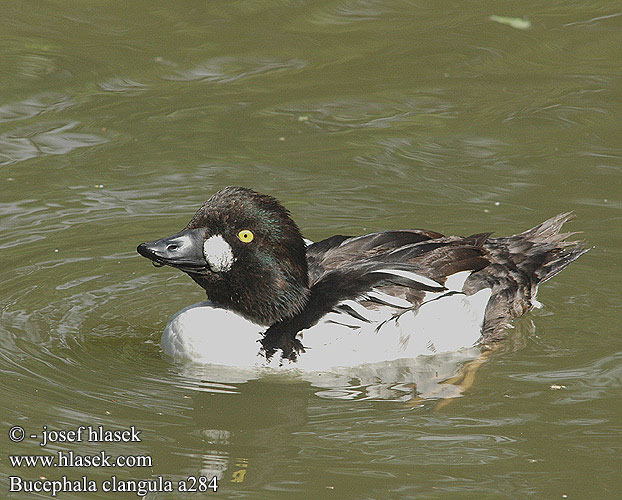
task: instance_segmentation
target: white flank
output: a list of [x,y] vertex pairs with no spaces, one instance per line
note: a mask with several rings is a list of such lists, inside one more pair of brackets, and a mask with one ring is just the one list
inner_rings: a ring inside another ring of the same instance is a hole
[[465,282],[467,278],[471,275],[472,271],[464,271],[456,273],[447,277],[445,284],[446,288],[452,291],[462,292],[463,287]]
[[204,243],[203,248],[203,253],[206,260],[212,270],[218,272],[228,271],[231,267],[235,259],[231,247],[224,239],[221,235],[210,236]]
[[423,303],[416,315],[402,315],[399,320],[399,327],[403,332],[413,332],[406,352],[415,352],[432,354],[454,350],[463,347],[472,346],[480,337],[486,307],[491,295],[491,289],[487,288],[469,296],[462,294],[447,294],[435,300]]
[[473,346],[480,338],[485,309],[491,295],[491,289],[486,288],[473,295],[446,292],[436,300],[423,303],[418,311],[407,310],[393,319],[394,308],[386,307],[373,312],[354,301],[345,301],[340,304],[373,321],[367,323],[343,310],[327,313],[320,322],[298,335],[306,350],[295,363],[285,362],[280,367],[280,353],[276,353],[268,364],[261,353],[259,341],[267,328],[209,302],[200,303],[186,308],[174,315],[165,328],[161,342],[164,351],[178,360],[189,360],[203,364],[252,369],[261,368],[295,368],[302,371],[312,371],[380,362],[440,353]]

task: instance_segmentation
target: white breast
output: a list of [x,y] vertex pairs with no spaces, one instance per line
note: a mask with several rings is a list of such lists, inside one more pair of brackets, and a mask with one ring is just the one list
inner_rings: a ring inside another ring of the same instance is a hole
[[265,365],[265,358],[259,356],[259,340],[265,328],[250,321],[229,310],[222,308],[211,302],[206,301],[194,304],[179,311],[171,318],[166,326],[161,339],[161,345],[165,352],[176,359],[192,361],[207,364],[217,364],[229,366],[246,367]]

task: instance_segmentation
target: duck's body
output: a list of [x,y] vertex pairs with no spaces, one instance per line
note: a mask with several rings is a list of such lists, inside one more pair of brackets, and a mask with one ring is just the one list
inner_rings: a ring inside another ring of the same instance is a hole
[[[341,319],[348,324],[338,323],[338,314],[323,318],[315,325],[299,333],[296,338],[304,345],[305,352],[299,355],[294,363],[286,361],[285,365],[311,371],[328,369],[332,367],[351,366],[446,352],[474,345],[480,337],[483,312],[490,296],[489,288],[471,296],[456,294],[443,301],[433,301],[421,307],[418,312],[408,311],[395,321],[390,310],[378,311],[377,321],[367,322],[351,317]],[[259,347],[266,328],[216,304],[207,301],[191,305],[175,314],[169,321],[162,335],[161,346],[166,353],[176,359],[185,359],[206,364],[218,364],[244,368],[269,366],[274,368],[280,366],[282,361],[277,355],[268,360]],[[228,332],[211,341],[206,338],[206,323],[210,332]],[[383,320],[382,328],[377,328]],[[449,308],[453,313],[447,314]]]
[[558,233],[571,214],[561,214],[526,232],[506,238],[490,238],[490,232],[464,238],[423,230],[388,231],[355,237],[335,236],[316,243],[306,244],[288,213],[275,199],[244,188],[225,188],[207,200],[182,233],[138,246],[139,253],[160,265],[168,264],[183,270],[205,289],[210,300],[182,310],[169,321],[162,338],[163,350],[174,357],[201,362],[243,367],[287,364],[311,370],[404,358],[449,351],[500,338],[511,320],[534,308],[538,285],[556,274],[586,251],[580,243],[563,241],[569,235]]

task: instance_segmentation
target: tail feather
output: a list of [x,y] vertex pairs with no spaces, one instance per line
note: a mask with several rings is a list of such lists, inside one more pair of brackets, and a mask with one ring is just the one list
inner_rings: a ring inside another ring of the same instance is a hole
[[564,247],[560,249],[556,252],[556,256],[535,272],[539,282],[545,282],[559,273],[571,263],[582,255],[591,249],[583,247],[583,242],[569,242],[563,241]]
[[[576,218],[576,215],[571,211],[569,212],[561,213],[522,233],[515,235],[517,237],[521,237],[536,242],[548,242],[557,241],[567,236],[558,234],[563,224]],[[573,233],[565,233],[568,235],[575,234]]]
[[[570,237],[581,232],[560,232],[563,224],[576,218],[573,211],[559,214],[524,232],[509,238],[514,239],[519,238],[533,244],[532,253],[540,258],[532,259],[538,263],[537,267],[531,269],[537,284],[546,281],[556,275],[580,256],[588,251],[584,246],[584,241],[565,241]],[[530,267],[526,261],[524,267]]]
[[487,341],[492,339],[501,338],[503,328],[509,325],[510,321],[533,308],[539,284],[555,276],[576,259],[589,250],[582,241],[567,241],[575,232],[560,233],[563,224],[577,217],[571,211],[557,215],[524,232],[509,237],[488,239],[484,245],[489,257],[491,264],[480,271],[472,274],[466,284],[467,293],[472,293],[484,287],[492,287],[493,296],[487,306],[483,328],[483,339]]
[[566,241],[569,237],[581,233],[577,232],[560,232],[563,224],[576,218],[574,212],[566,212],[553,217],[526,231],[507,238],[495,239],[500,244],[496,247],[519,269],[528,275],[534,286],[549,279],[557,274],[581,255],[590,249],[585,249],[583,241]]

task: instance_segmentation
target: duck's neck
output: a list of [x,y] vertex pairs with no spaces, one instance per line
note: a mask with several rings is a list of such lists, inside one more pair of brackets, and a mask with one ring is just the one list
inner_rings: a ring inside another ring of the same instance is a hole
[[[309,298],[308,278],[304,275],[281,272],[277,269],[258,276],[252,273],[238,278],[230,276],[225,280],[214,274],[202,275],[189,273],[192,279],[205,289],[209,300],[235,312],[260,325],[269,326],[295,318],[304,310]],[[303,271],[306,273],[306,265]],[[251,280],[251,276],[256,277]]]

